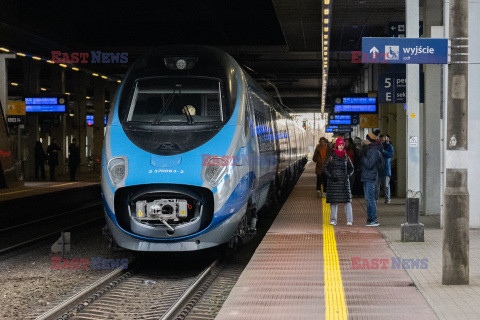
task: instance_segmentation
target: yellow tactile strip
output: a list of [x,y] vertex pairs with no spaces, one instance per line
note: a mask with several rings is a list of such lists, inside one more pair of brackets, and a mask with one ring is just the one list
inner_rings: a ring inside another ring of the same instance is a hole
[[334,230],[333,226],[329,224],[330,220],[330,206],[324,198],[322,202],[323,214],[323,254],[324,258],[325,304],[325,320],[336,319],[347,319],[348,315],[344,291],[337,247]]

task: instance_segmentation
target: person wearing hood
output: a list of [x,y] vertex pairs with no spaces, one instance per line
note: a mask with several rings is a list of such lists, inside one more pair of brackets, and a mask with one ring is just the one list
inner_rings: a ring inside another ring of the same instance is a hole
[[327,183],[326,202],[330,204],[331,211],[330,224],[335,226],[337,223],[337,211],[339,203],[343,203],[347,221],[347,225],[352,225],[353,221],[352,202],[352,197],[349,178],[354,172],[354,168],[349,156],[346,153],[344,140],[341,138],[337,138],[335,144],[334,152],[326,159],[323,169],[323,171],[327,178]]
[[379,170],[383,170],[384,165],[384,161],[382,153],[383,147],[381,143],[373,133],[369,133],[366,137],[364,150],[362,150],[361,167],[362,167],[361,180],[363,183],[364,193],[367,204],[367,213],[368,217],[366,226],[378,226],[379,224],[377,217],[377,212],[375,196],[375,185],[379,174]]
[[[312,159],[316,164],[315,172],[317,176],[317,181],[316,188],[318,196],[325,196],[325,192],[327,184],[326,183],[326,179],[323,173],[323,167],[326,159],[330,153],[330,149],[328,146],[328,142],[325,137],[321,137],[318,145],[317,145]],[[323,194],[322,191],[322,184],[323,186]]]

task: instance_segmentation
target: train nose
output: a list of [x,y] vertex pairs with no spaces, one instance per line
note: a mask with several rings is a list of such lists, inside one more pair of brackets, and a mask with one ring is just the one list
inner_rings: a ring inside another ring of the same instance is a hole
[[117,190],[115,194],[115,213],[119,225],[126,230],[138,235],[161,239],[168,239],[185,236],[196,233],[208,227],[213,218],[213,193],[206,188],[184,185],[158,184],[150,184],[125,187]]

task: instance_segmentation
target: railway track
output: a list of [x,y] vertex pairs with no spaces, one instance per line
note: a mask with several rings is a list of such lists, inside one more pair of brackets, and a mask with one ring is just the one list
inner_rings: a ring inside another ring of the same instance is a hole
[[53,319],[167,319],[184,319],[189,312],[222,270],[223,266],[216,260],[199,273],[193,270],[173,271],[164,271],[149,269],[141,259],[136,259],[126,270],[116,269],[93,284],[36,318],[36,320]]
[[40,242],[43,240],[60,234],[61,231],[65,231],[74,228],[99,220],[103,219],[102,202],[94,202],[73,210],[63,212],[5,228],[0,229],[0,255],[4,258],[10,254],[20,251],[24,247],[35,242]]

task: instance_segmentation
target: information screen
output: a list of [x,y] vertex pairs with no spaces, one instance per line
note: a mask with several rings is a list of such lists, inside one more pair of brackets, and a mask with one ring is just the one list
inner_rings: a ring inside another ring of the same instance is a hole
[[376,106],[375,104],[371,105],[347,105],[343,104],[345,105],[335,105],[334,110],[334,112],[375,112],[377,111]]
[[374,97],[344,97],[343,100],[343,104],[376,104],[376,98]]

